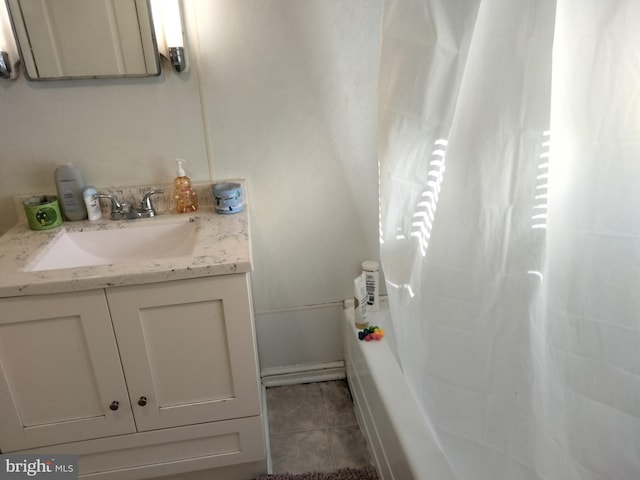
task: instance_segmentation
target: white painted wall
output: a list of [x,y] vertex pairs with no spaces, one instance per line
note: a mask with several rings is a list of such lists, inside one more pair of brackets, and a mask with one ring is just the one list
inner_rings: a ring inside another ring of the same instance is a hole
[[144,80],[31,83],[22,77],[14,82],[0,82],[0,233],[16,222],[11,195],[54,189],[52,174],[56,165],[70,160],[82,169],[88,181],[98,186],[167,183],[174,177],[174,157],[188,158],[188,173],[196,181],[240,176],[247,179],[255,266],[252,282],[262,368],[292,364],[328,362],[341,359],[338,302],[351,294],[352,278],[358,273],[361,260],[378,257],[377,232],[376,88],[381,0],[184,0],[191,67],[185,76],[166,71],[160,78]]

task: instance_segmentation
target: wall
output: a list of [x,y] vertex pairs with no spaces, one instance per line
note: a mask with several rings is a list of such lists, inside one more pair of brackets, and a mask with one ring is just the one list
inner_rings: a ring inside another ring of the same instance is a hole
[[359,262],[366,258],[377,258],[377,198],[376,93],[380,0],[184,0],[191,67],[187,74],[164,73],[159,79],[31,83],[22,77],[14,82],[0,82],[0,233],[16,222],[11,195],[53,189],[52,174],[55,165],[70,160],[80,167],[89,181],[99,186],[168,183],[174,175],[174,157],[188,158],[188,171],[194,180],[239,177],[247,178],[255,270],[251,277],[262,368],[338,360],[342,357],[339,336],[340,301],[351,294],[352,279],[359,271]]

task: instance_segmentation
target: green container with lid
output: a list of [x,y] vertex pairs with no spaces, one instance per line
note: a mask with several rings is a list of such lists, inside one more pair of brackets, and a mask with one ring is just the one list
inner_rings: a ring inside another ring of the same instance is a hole
[[57,227],[63,224],[63,220],[57,198],[56,196],[44,196],[35,196],[23,201],[26,217],[29,225],[32,230],[45,230]]

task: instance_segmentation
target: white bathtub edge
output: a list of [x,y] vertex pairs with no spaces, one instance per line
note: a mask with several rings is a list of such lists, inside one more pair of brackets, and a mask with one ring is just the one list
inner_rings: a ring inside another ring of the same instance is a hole
[[402,372],[392,352],[383,340],[379,342],[365,342],[359,341],[354,323],[353,308],[345,308],[343,327],[344,347],[347,376],[354,400],[359,421],[371,451],[378,473],[382,480],[454,480],[455,478],[444,456],[434,440],[431,429],[423,415],[413,394],[406,383]]

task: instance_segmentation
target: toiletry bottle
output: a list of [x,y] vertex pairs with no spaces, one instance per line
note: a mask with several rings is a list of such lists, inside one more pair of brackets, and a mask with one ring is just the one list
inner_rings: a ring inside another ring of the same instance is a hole
[[102,213],[97,195],[97,190],[92,186],[86,186],[83,191],[83,197],[87,211],[89,220],[94,221],[98,220],[102,218]]
[[362,269],[363,281],[364,281],[367,294],[367,307],[368,311],[379,311],[379,264],[375,261],[370,260],[362,262]]
[[369,322],[367,316],[367,294],[362,275],[360,275],[354,279],[354,294],[355,308],[354,315],[355,325],[357,329],[362,329],[369,326]]
[[54,175],[57,191],[59,204],[66,219],[72,221],[87,219],[87,212],[82,193],[85,186],[81,172],[74,166],[70,162],[55,169]]
[[177,176],[174,180],[174,191],[173,196],[175,203],[177,213],[187,213],[196,211],[198,207],[196,195],[193,190],[190,178],[186,176],[183,166],[185,160],[177,159],[178,167]]

